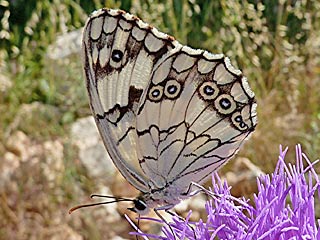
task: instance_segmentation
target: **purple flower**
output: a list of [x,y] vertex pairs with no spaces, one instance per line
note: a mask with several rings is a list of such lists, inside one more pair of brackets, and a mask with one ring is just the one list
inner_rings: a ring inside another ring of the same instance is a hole
[[318,197],[320,200],[320,183],[316,172],[313,167],[318,161],[311,163],[307,157],[301,150],[301,145],[296,145],[296,164],[285,163],[284,159],[287,152],[288,148],[283,151],[280,145],[280,155],[274,173],[260,176],[257,180],[258,186],[258,194],[254,196],[254,200],[252,205],[248,199],[242,198],[236,198],[231,195],[230,188],[225,181],[223,184],[217,173],[214,173],[212,178],[213,188],[205,192],[210,196],[210,200],[206,202],[205,207],[207,214],[207,220],[200,220],[197,222],[189,222],[191,211],[186,219],[174,217],[169,225],[160,220],[148,218],[151,221],[157,221],[163,224],[162,231],[162,236],[150,235],[139,231],[134,233],[147,239],[206,239],[271,240],[277,239],[281,240],[312,239],[320,239],[320,233],[319,228],[320,220],[316,220],[314,203],[316,190],[318,190]]

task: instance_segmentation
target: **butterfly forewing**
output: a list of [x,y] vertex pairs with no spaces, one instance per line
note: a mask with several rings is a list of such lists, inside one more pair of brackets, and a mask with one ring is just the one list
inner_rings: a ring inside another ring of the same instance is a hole
[[136,113],[139,101],[146,86],[147,88],[154,65],[159,61],[171,50],[180,45],[173,38],[159,32],[135,17],[120,10],[112,10],[102,9],[92,14],[85,27],[83,37],[83,56],[84,66],[91,108],[100,132],[106,147],[114,163],[127,180],[138,189],[144,192],[149,190],[147,184],[148,178],[142,171],[138,163],[136,149],[138,148],[136,139],[137,135],[135,130],[136,126]]

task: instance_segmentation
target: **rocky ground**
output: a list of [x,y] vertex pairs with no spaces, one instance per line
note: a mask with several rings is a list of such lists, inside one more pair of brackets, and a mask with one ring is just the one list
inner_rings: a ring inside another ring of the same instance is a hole
[[[39,142],[28,136],[22,131],[10,132],[4,146],[5,152],[0,161],[0,207],[0,235],[0,239],[120,239],[130,239],[128,232],[132,230],[123,215],[127,214],[133,219],[137,216],[127,210],[128,204],[109,204],[104,206],[78,210],[69,216],[68,210],[78,204],[91,202],[90,193],[97,193],[128,197],[134,197],[139,193],[123,179],[113,165],[105,150],[98,133],[92,117],[78,119],[72,126],[68,138],[58,138]],[[234,195],[251,194],[255,189],[255,178],[261,171],[245,159],[237,158],[234,171],[226,175],[229,183],[234,185]],[[178,205],[176,211],[183,216],[191,209],[195,210],[192,219],[205,218],[203,206],[204,206],[205,196],[200,194]],[[154,224],[146,224],[142,221],[139,226],[144,230],[154,232],[160,231],[160,227]],[[30,111],[35,108],[39,109],[44,106],[38,105],[34,106],[28,106]]]

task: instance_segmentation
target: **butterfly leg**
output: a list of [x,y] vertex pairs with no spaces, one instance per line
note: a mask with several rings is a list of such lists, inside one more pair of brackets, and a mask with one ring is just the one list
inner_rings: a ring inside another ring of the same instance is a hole
[[198,194],[198,193],[204,191],[201,189],[195,190],[197,191],[192,190],[193,185],[194,186],[198,187],[199,186],[203,188],[202,186],[197,184],[198,183],[191,182],[193,183],[190,183],[188,188],[186,192],[181,194],[181,195],[185,196],[192,197]]
[[176,238],[175,234],[171,226],[167,221],[159,212],[159,211],[163,210],[167,212],[168,211],[175,206],[173,205],[164,205],[166,206],[157,207],[159,208],[154,208],[154,211],[159,218],[169,227],[174,237],[175,238]]
[[[218,196],[201,185],[197,184],[199,183],[191,182],[187,191],[181,195],[192,196],[194,196],[198,194],[200,192],[202,192],[206,194],[206,195],[214,198]],[[195,190],[192,193],[192,188],[193,186],[199,189]]]

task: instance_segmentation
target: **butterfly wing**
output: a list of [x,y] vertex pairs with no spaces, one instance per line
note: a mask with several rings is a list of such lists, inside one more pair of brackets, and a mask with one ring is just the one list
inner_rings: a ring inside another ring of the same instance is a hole
[[112,10],[102,9],[93,13],[86,24],[83,35],[83,56],[84,68],[91,109],[104,143],[115,165],[126,179],[139,190],[143,192],[148,192],[148,177],[142,172],[137,160],[136,148],[137,150],[136,115],[137,107],[144,90],[149,84],[154,66],[158,62],[170,51],[181,46],[173,38],[156,30],[132,15],[119,10]]
[[250,89],[246,80],[242,75],[240,71],[235,69],[230,65],[229,60],[222,55],[214,55],[202,50],[195,50],[185,46],[183,48],[169,55],[161,62],[156,65],[152,75],[152,80],[144,94],[139,105],[137,120],[138,148],[138,157],[142,169],[150,178],[156,188],[162,188],[169,185],[175,185],[181,190],[185,190],[192,181],[202,183],[212,172],[216,170],[235,154],[243,142],[255,128],[257,122],[255,109],[256,105],[253,93]]

